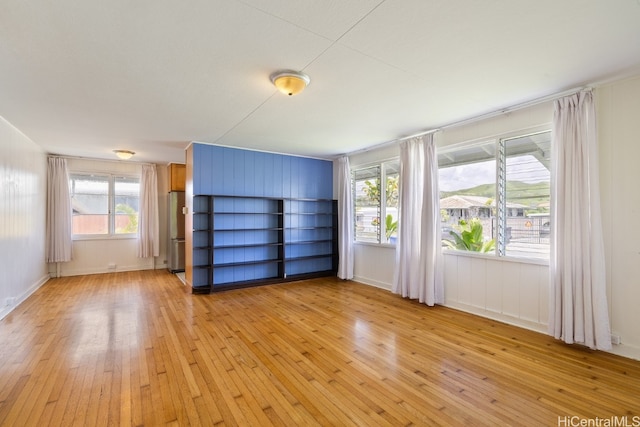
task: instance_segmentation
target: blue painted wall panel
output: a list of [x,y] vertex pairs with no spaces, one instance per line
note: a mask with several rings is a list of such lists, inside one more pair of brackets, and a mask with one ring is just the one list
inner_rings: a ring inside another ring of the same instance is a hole
[[263,159],[264,167],[264,197],[275,197],[276,191],[276,166],[282,167],[276,163],[276,157],[267,153],[266,152]]
[[229,172],[233,177],[233,181],[229,187],[225,189],[225,194],[232,195],[247,196],[244,189],[244,183],[247,172],[245,160],[247,153],[241,150],[234,150],[232,168]]
[[242,153],[243,163],[244,169],[242,179],[244,180],[244,184],[243,195],[249,195],[258,196],[255,187],[255,151],[246,151]]
[[213,158],[211,164],[211,170],[209,171],[211,182],[211,194],[217,192],[224,184],[225,174],[224,161],[225,161],[223,149],[218,149],[216,150],[210,150],[211,154]]
[[203,192],[203,182],[205,181],[201,175],[201,171],[204,169],[202,163],[202,159],[200,153],[203,147],[199,144],[195,144],[192,146],[193,156],[193,188],[194,194],[207,194]]
[[201,144],[194,144],[194,194],[248,196],[283,198],[322,198],[331,199],[333,192],[333,177],[332,162],[308,158],[267,153]]
[[306,175],[306,171],[303,169],[302,164],[305,159],[297,157],[291,159],[290,180],[290,198],[296,198],[303,197],[300,195],[304,194],[304,188],[302,188],[301,184],[305,179]]
[[284,163],[284,157],[280,156],[270,155],[270,161],[272,165],[272,170],[266,173],[271,175],[269,180],[271,183],[270,196],[275,197],[280,197],[284,194],[283,189]]
[[324,162],[318,164],[319,169],[318,174],[321,176],[331,176],[332,178],[327,180],[323,180],[319,183],[318,190],[318,198],[327,199],[333,199],[333,162]]
[[203,170],[201,172],[201,178],[206,181],[202,183],[204,191],[209,194],[214,190],[215,176],[212,175],[215,169],[214,165],[215,159],[215,152],[212,150],[206,150],[206,149],[201,152]]
[[[266,157],[266,153],[260,152],[254,152],[254,157],[255,159],[253,171],[253,190],[255,196],[261,197],[265,196],[265,181]],[[251,175],[247,178],[250,179]]]
[[[319,187],[323,180],[317,178],[322,176],[318,174],[319,171],[318,162],[305,162],[305,169],[310,171],[308,174],[305,174],[304,181],[304,186],[306,190],[307,197],[312,198],[318,198],[320,193],[319,192]],[[305,159],[308,160],[313,160],[311,159]]]
[[292,197],[293,192],[291,190],[291,181],[293,178],[293,165],[294,158],[286,156],[282,158],[282,197],[288,198]]
[[220,164],[221,178],[217,180],[217,181],[214,187],[214,194],[225,194],[224,188],[229,188],[232,184],[234,178],[233,175],[229,174],[227,168],[229,167],[226,165],[231,165],[233,161],[233,151],[229,149],[225,148],[219,148],[216,158],[220,159]]
[[305,196],[295,196],[298,197],[309,197],[307,198],[315,197],[315,187],[313,184],[318,181],[317,177],[313,176],[314,172],[311,159],[305,158],[300,158],[298,162],[298,167],[299,171],[306,171],[303,173],[298,174],[297,187],[298,185],[298,194],[302,194]]

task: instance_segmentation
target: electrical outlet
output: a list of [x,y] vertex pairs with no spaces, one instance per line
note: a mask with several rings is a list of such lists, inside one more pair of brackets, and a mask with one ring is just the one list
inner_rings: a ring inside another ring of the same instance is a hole
[[117,269],[116,268],[116,264],[114,263],[109,263],[108,265],[108,269],[113,270]]
[[621,344],[621,337],[618,335],[611,334],[611,342],[613,345],[617,345]]
[[15,304],[16,298],[14,297],[10,297],[5,299],[5,306],[11,307],[12,306]]

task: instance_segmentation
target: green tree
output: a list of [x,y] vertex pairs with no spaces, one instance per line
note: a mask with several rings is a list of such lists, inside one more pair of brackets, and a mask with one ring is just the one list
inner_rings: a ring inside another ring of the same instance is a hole
[[[386,203],[387,207],[397,207],[399,198],[399,175],[389,176],[386,179]],[[380,179],[376,179],[373,181],[367,179],[364,183],[363,191],[374,204],[380,205],[381,201],[381,190]],[[394,222],[392,215],[387,214],[385,220],[385,233],[387,241],[389,240],[393,233],[395,233],[397,229],[397,220]],[[380,226],[380,218],[376,216],[370,223],[375,226]]]
[[[386,204],[390,207],[397,207],[398,203],[399,195],[398,189],[399,185],[399,175],[391,176],[386,178]],[[363,183],[365,184],[363,191],[371,201],[377,204],[381,204],[381,190],[380,179],[372,180],[367,180]]]
[[456,227],[457,231],[450,230],[449,234],[453,237],[454,241],[444,239],[443,243],[450,248],[458,250],[464,250],[484,253],[492,251],[495,246],[495,239],[491,239],[490,241],[484,241],[482,222],[477,218],[473,218],[468,221],[461,219]]
[[129,219],[128,223],[127,223],[126,227],[122,228],[116,230],[117,233],[136,233],[138,229],[138,214],[131,206],[124,204],[117,204],[116,207],[116,213],[123,213],[127,215]]
[[391,214],[387,214],[385,224],[385,232],[387,240],[391,239],[390,238],[397,230],[398,221],[396,220],[394,221],[392,216]]

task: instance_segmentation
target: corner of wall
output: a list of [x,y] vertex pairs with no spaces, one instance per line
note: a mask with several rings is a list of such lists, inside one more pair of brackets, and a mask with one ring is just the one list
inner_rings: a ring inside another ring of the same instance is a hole
[[50,274],[46,274],[40,278],[21,294],[16,297],[12,298],[13,301],[8,305],[3,306],[5,307],[0,308],[0,320],[5,317],[14,310],[21,304],[31,295],[34,293],[50,279]]
[[617,345],[613,345],[612,349],[607,353],[609,353],[624,357],[640,361],[640,348],[628,345],[622,343]]

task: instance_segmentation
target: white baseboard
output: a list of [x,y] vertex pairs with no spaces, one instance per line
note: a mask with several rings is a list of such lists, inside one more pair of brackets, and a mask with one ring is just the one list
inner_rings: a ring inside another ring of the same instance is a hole
[[[486,318],[547,335],[547,324],[538,323],[495,312],[489,311],[463,304],[449,302],[444,304],[444,306],[471,314]],[[636,360],[640,360],[640,348],[628,345],[625,345],[623,341],[620,345],[613,345],[612,349],[606,352]],[[391,285],[389,284],[358,276],[352,280],[371,286],[386,290],[391,292]]]
[[392,285],[390,284],[374,280],[374,279],[367,278],[360,276],[354,276],[353,280],[357,282],[389,291],[391,291],[392,287]]
[[622,342],[621,344],[613,345],[611,350],[607,351],[616,355],[640,361],[640,348],[634,346],[626,345]]
[[14,302],[9,306],[5,306],[0,309],[0,320],[4,318],[23,302],[31,295],[35,292],[50,279],[50,275],[48,274],[43,276],[20,295],[16,296]]
[[512,316],[486,310],[464,304],[457,303],[445,302],[444,306],[471,314],[519,327],[540,333],[547,334],[547,325],[527,320],[522,319]]
[[119,266],[115,269],[101,268],[72,269],[61,269],[61,277],[65,277],[82,275],[101,274],[120,272],[134,271],[153,270],[155,266],[130,265],[132,266]]

